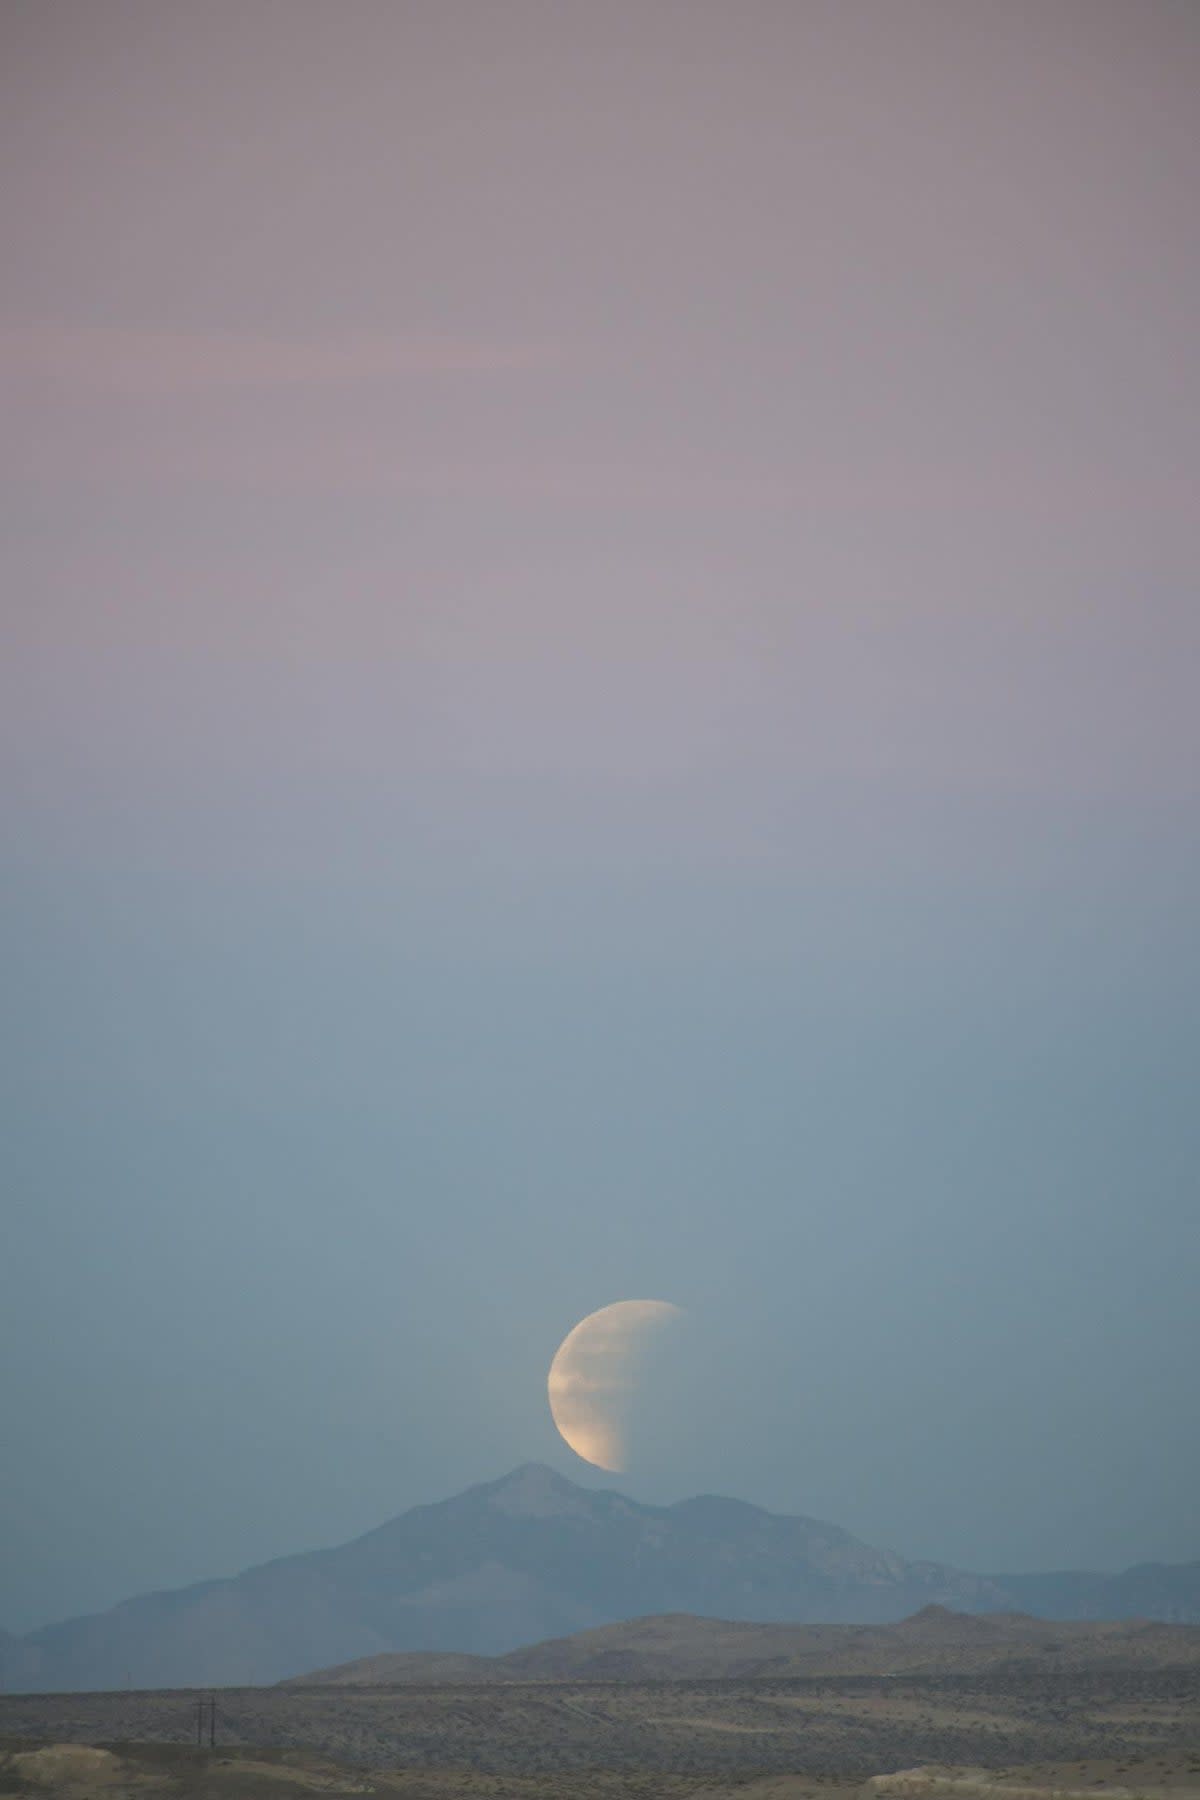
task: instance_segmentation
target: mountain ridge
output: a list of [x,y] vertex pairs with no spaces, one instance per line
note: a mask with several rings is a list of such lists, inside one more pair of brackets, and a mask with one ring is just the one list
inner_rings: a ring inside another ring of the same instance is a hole
[[718,1495],[695,1496],[667,1506],[646,1505],[611,1489],[582,1488],[545,1464],[527,1463],[495,1480],[405,1512],[341,1546],[287,1555],[226,1578],[131,1598],[110,1609],[0,1642],[0,1668],[5,1686],[57,1691],[118,1686],[158,1687],[272,1682],[368,1657],[403,1651],[491,1657],[639,1616],[684,1614],[761,1624],[888,1624],[906,1618],[934,1601],[964,1615],[1014,1611],[1088,1619],[1149,1617],[1182,1623],[1200,1621],[1200,1564],[1147,1565],[1110,1577],[1077,1572],[994,1577],[876,1549],[834,1524],[800,1515],[782,1515]]
[[906,1619],[884,1626],[794,1625],[728,1621],[681,1614],[651,1616],[595,1628],[493,1657],[435,1655],[407,1652],[384,1654],[293,1678],[286,1686],[412,1686],[537,1682],[787,1679],[796,1676],[831,1678],[864,1675],[967,1674],[1036,1664],[1040,1673],[1108,1667],[1173,1668],[1200,1663],[1200,1627],[1146,1622],[1049,1621],[1022,1613],[962,1614],[933,1602]]

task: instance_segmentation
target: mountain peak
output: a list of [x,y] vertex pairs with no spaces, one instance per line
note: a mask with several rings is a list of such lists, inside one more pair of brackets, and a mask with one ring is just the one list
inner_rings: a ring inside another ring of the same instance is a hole
[[580,1510],[586,1507],[585,1491],[545,1464],[530,1462],[520,1466],[487,1487],[489,1505],[513,1517],[544,1518]]

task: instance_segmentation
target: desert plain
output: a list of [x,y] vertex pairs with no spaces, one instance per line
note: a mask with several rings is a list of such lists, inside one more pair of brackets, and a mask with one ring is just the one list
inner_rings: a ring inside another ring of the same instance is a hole
[[[1200,1792],[1200,1662],[1194,1630],[1163,1642],[1138,1661],[1136,1631],[1120,1661],[1099,1627],[1094,1640],[1077,1630],[1070,1655],[1031,1644],[983,1667],[956,1668],[954,1643],[944,1644],[940,1667],[847,1674],[762,1673],[730,1678],[521,1679],[427,1680],[410,1664],[399,1680],[380,1680],[368,1664],[306,1682],[216,1690],[216,1746],[195,1745],[197,1690],[0,1695],[0,1794],[83,1797],[205,1797],[373,1794],[415,1800],[719,1800],[850,1800],[1049,1800],[1050,1795],[1177,1800]],[[655,1642],[678,1641],[683,1662],[713,1655],[714,1633],[659,1623]],[[560,1661],[580,1661],[579,1640],[566,1640]],[[744,1652],[747,1628],[739,1627],[729,1642]]]

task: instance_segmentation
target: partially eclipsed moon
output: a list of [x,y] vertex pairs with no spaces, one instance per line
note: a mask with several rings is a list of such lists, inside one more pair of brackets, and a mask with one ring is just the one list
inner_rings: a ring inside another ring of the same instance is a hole
[[624,1414],[634,1386],[638,1356],[648,1339],[660,1326],[681,1315],[681,1308],[662,1300],[627,1300],[604,1306],[579,1322],[563,1340],[551,1364],[548,1379],[549,1404],[556,1427],[568,1445],[585,1461],[617,1473],[625,1468]]

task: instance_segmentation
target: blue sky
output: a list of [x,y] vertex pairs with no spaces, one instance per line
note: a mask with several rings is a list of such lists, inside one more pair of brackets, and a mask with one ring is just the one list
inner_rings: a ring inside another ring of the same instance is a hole
[[554,1347],[579,1316],[615,1298],[658,1296],[688,1307],[690,1330],[628,1491],[662,1501],[705,1489],[833,1519],[880,1545],[994,1571],[1196,1557],[1197,622],[1193,11],[1170,4],[560,6],[44,3],[10,10],[3,115],[8,292],[0,319],[0,376],[8,398],[3,815],[11,1217],[2,1264],[7,1462],[0,1623],[11,1630],[347,1535],[535,1456],[591,1479],[552,1431],[543,1384]]

